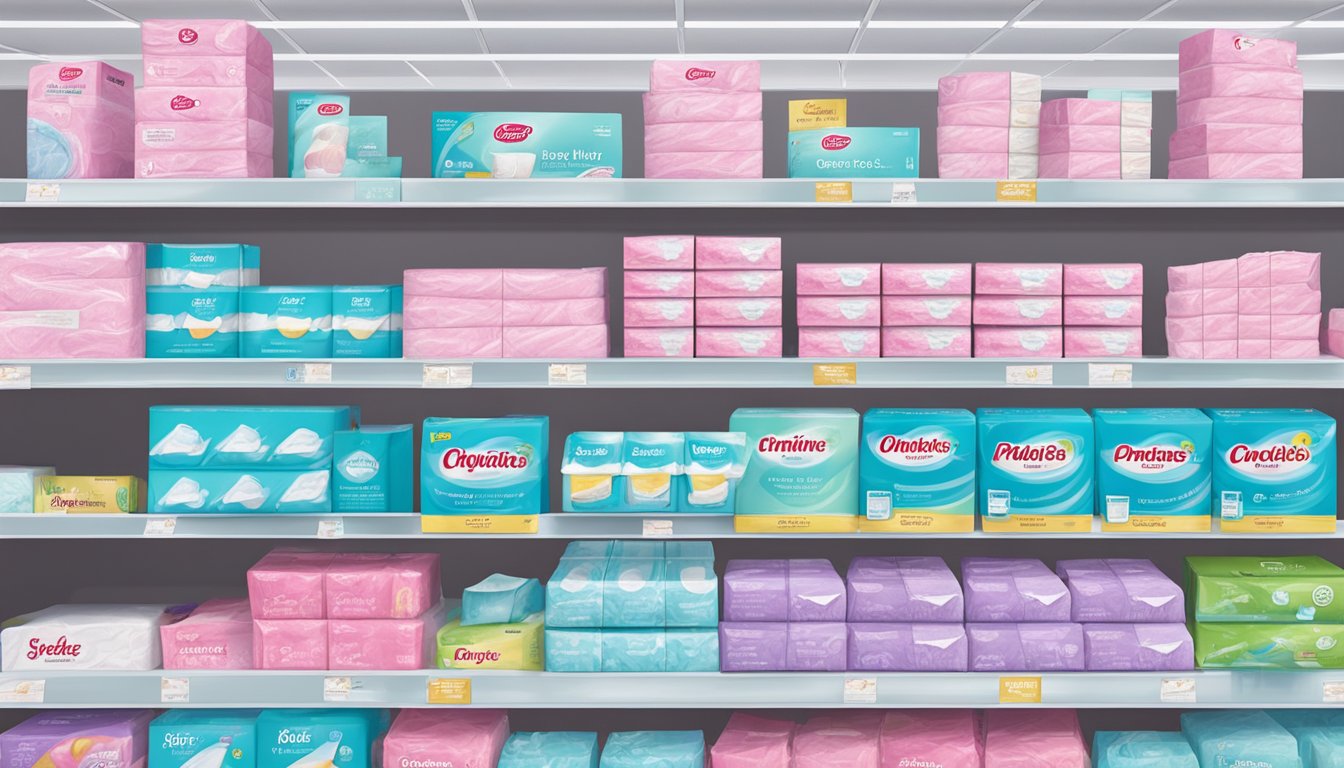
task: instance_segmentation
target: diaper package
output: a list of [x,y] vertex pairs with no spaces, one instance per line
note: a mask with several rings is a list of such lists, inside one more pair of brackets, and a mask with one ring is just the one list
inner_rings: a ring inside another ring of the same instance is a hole
[[97,605],[56,605],[7,620],[0,631],[0,669],[6,672],[30,670],[151,670],[160,668],[162,662],[160,627],[181,617],[182,611],[166,605],[101,604]]
[[1067,622],[1072,620],[1070,593],[1064,583],[1042,561],[1030,559],[969,557],[962,560],[962,578],[967,622]]
[[917,766],[922,763],[949,767],[980,765],[983,748],[980,722],[975,712],[968,710],[896,710],[885,713],[880,734],[880,744],[885,766]]
[[462,626],[484,624],[504,624],[522,622],[527,616],[544,610],[545,592],[539,580],[514,577],[496,573],[465,589],[462,600]]
[[974,414],[958,409],[871,409],[864,414],[859,462],[862,513],[858,522],[862,531],[911,532],[971,532],[975,524],[976,424]]
[[845,581],[847,590],[847,620],[851,622],[936,622],[959,623],[964,620],[964,605],[962,589],[955,576],[942,559],[935,557],[856,557],[851,561]]
[[413,425],[363,425],[353,430],[339,430],[333,433],[333,486],[332,491],[333,511],[342,513],[407,512],[413,510],[414,450]]
[[1200,768],[1198,760],[1184,734],[1175,732],[1139,731],[1096,731],[1093,744],[1093,759],[1095,768]]
[[1203,532],[1211,529],[1212,445],[1212,421],[1198,409],[1098,409],[1093,410],[1097,450],[1097,499],[1104,531],[1158,531]]
[[686,432],[684,441],[685,451],[682,459],[678,509],[685,512],[708,513],[717,512],[731,514],[735,508],[736,490],[746,466],[746,435],[738,432]]
[[1296,741],[1291,734],[1262,711],[1226,710],[1206,712],[1189,712],[1181,714],[1181,730],[1197,755],[1200,765],[1254,765],[1266,768],[1296,768],[1301,765]]
[[34,502],[37,477],[55,475],[55,469],[51,467],[0,466],[0,514],[14,514],[31,513],[35,511]]
[[138,478],[129,476],[96,476],[40,475],[35,480],[32,512],[40,514],[103,514],[134,513],[144,511],[145,483]]
[[253,669],[252,638],[252,617],[249,602],[244,598],[211,600],[201,604],[182,620],[161,626],[160,635],[163,651],[163,668],[167,670],[227,669]]
[[1186,594],[1190,619],[1201,622],[1267,622],[1271,623],[1318,622],[1344,623],[1344,600],[1336,600],[1337,596],[1344,595],[1344,570],[1317,556],[1297,556],[1274,558],[1191,556],[1185,560]]
[[546,765],[552,768],[598,768],[599,753],[598,736],[595,732],[523,732],[519,731],[509,736],[499,757],[497,768],[535,768],[540,765]]
[[132,176],[134,153],[134,76],[100,61],[39,63],[29,70],[27,109],[27,177],[33,179],[128,178]]
[[149,744],[148,765],[152,768],[253,768],[257,765],[256,721],[259,710],[188,710],[178,709],[165,712],[154,719],[148,726],[148,740]]
[[147,749],[146,728],[155,715],[151,710],[80,710],[44,712],[33,716],[0,734],[0,766],[7,768],[74,768],[95,763],[110,768],[135,768],[145,765]]
[[624,507],[626,477],[621,473],[624,436],[623,432],[575,432],[566,437],[564,458],[561,466],[563,499],[561,508],[566,512],[626,511]]
[[325,178],[340,177],[346,163],[350,133],[350,104],[348,96],[322,94],[289,124],[292,135],[290,162],[290,176],[294,178]]
[[600,768],[644,768],[650,765],[657,765],[663,768],[701,768],[705,765],[707,752],[704,733],[700,731],[632,731],[612,733],[608,736],[599,763]]
[[240,352],[239,291],[228,287],[199,289],[186,287],[148,286],[146,294],[146,358],[175,358],[182,357],[203,358],[238,357]]
[[536,533],[538,525],[537,516],[548,511],[548,418],[544,416],[513,416],[501,418],[427,418],[423,427],[421,459],[421,502],[422,528],[427,532],[461,532],[487,530]]
[[431,129],[432,135],[433,178],[609,178],[622,176],[622,128],[620,114],[509,112],[433,112]]
[[984,529],[990,532],[1032,531],[1061,532],[1090,530],[1094,507],[1094,474],[1093,425],[1091,417],[1080,409],[1006,409],[991,408],[977,410],[978,436],[979,505]]
[[517,623],[462,626],[460,619],[449,621],[439,632],[437,638],[437,667],[444,669],[500,669],[540,671],[544,669],[543,636],[543,614],[536,613]]
[[332,358],[332,290],[330,286],[248,286],[240,291],[240,305],[242,333],[240,350],[243,357]]
[[335,431],[350,428],[357,420],[357,410],[347,406],[151,406],[149,424],[149,459],[151,468],[245,469],[254,468],[300,470],[329,468],[333,456]]
[[919,155],[920,133],[919,128],[852,127],[848,128],[823,128],[788,132],[788,169],[790,178],[915,178],[919,176]]
[[332,313],[331,324],[333,345],[332,356],[339,358],[384,358],[401,356],[402,317],[402,287],[391,285],[366,285],[362,286],[333,286],[332,291]]
[[1306,409],[1207,409],[1213,424],[1213,490],[1223,532],[1275,532],[1332,533],[1336,524],[1336,420],[1318,411]]
[[381,764],[390,768],[406,766],[494,766],[509,738],[509,723],[507,713],[501,710],[438,710],[404,709],[397,715],[383,741]]
[[1138,559],[1112,559],[1060,560],[1055,569],[1069,590],[1072,622],[1089,622],[1183,623],[1186,617],[1183,591],[1150,561]]
[[243,244],[172,244],[150,243],[145,246],[146,270],[146,284],[150,286],[179,287],[201,289],[260,285],[260,250],[258,246]]
[[333,768],[371,768],[377,764],[372,751],[386,729],[383,713],[377,710],[359,709],[271,709],[262,711],[256,722],[258,753],[257,768],[289,768],[294,765],[324,765]]
[[810,531],[815,532],[852,532],[858,528],[858,451],[859,415],[851,409],[799,409],[737,408],[730,420],[730,431],[746,433],[748,452],[746,470],[738,487],[735,511],[735,528],[740,532]]

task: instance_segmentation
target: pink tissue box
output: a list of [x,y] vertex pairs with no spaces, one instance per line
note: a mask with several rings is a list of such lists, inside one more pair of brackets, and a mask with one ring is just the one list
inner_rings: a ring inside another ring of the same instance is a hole
[[181,55],[200,56],[266,54],[269,59],[271,46],[259,30],[242,20],[220,19],[144,19],[141,24],[142,52],[151,55]]
[[1120,152],[1076,152],[1052,154],[1041,154],[1039,164],[1039,178],[1082,179],[1118,179],[1122,177],[1122,166]]
[[1179,73],[1178,102],[1214,97],[1254,97],[1299,99],[1303,97],[1304,81],[1302,73],[1295,68],[1272,68],[1256,65],[1221,64],[1184,70]]
[[782,298],[700,298],[695,300],[695,322],[697,326],[723,327],[764,326],[782,326]]
[[[68,328],[69,312],[27,311],[0,311],[0,359],[18,359],[143,358],[145,354],[145,335],[143,318],[132,327],[122,330],[110,330],[96,327],[98,322],[92,321],[94,328]],[[81,310],[78,314],[82,324],[89,310]]]
[[877,296],[801,296],[797,297],[797,322],[799,326],[830,327],[878,327],[882,325],[882,300]]
[[84,61],[52,62],[35,64],[28,71],[28,103],[30,111],[34,103],[60,104],[72,109],[77,108],[103,106],[134,110],[134,75],[100,61],[88,60]]
[[1213,64],[1236,64],[1260,67],[1272,67],[1291,68],[1297,65],[1297,45],[1294,41],[1250,36],[1229,29],[1210,29],[1182,40],[1179,44],[1179,68],[1182,72]]
[[1267,314],[1243,314],[1238,316],[1237,325],[1237,338],[1241,341],[1267,341],[1272,339],[1272,317]]
[[1340,357],[1344,357],[1344,309],[1330,309],[1328,317],[1327,346],[1330,353]]
[[1221,288],[1206,288],[1202,290],[1201,307],[1201,314],[1234,314],[1240,311],[1239,296],[1239,289]]
[[403,354],[404,358],[445,359],[498,358],[503,356],[502,330],[500,326],[461,328],[415,328],[407,326],[403,332]]
[[1129,327],[1101,327],[1068,326],[1064,327],[1064,357],[1142,357],[1142,328],[1137,326]]
[[697,152],[665,152],[659,153],[645,152],[645,178],[686,179],[763,178],[763,151],[751,151]]
[[1143,302],[1141,296],[1065,296],[1063,307],[1063,320],[1065,325],[1092,326],[1137,326],[1142,324],[1143,312]]
[[430,296],[454,298],[472,298],[503,299],[503,271],[499,269],[412,269],[404,271],[404,296]]
[[147,54],[143,56],[145,86],[201,86],[245,87],[261,92],[274,92],[274,68],[272,56],[267,55],[263,58],[240,56],[207,56],[151,55]]
[[256,619],[253,624],[253,653],[256,669],[297,670],[328,670],[328,622],[324,619]]
[[698,279],[695,272],[687,270],[681,271],[625,271],[623,278],[623,290],[625,298],[690,298],[695,296]]
[[254,619],[324,619],[326,606],[324,574],[335,558],[333,554],[287,549],[277,549],[267,554],[246,572],[251,612]]
[[1062,263],[990,263],[980,262],[975,265],[975,293],[998,295],[1043,295],[1062,296]]
[[685,152],[760,151],[763,146],[763,130],[761,121],[739,122],[708,122],[658,123],[645,126],[644,146],[646,152],[658,153],[667,152]]
[[329,667],[336,670],[412,670],[433,668],[436,634],[446,621],[447,605],[442,601],[417,617],[378,619],[332,619],[328,621],[327,639]]
[[135,128],[135,146],[138,157],[144,155],[146,151],[165,152],[208,152],[220,150],[264,155],[269,159],[272,153],[274,132],[272,126],[253,120],[235,120],[231,121],[196,122],[184,123],[179,121],[161,122],[139,122]]
[[972,352],[972,338],[971,327],[882,327],[882,357],[970,357]]
[[720,61],[654,60],[650,69],[650,92],[695,90],[704,91],[757,92],[761,90],[761,66],[759,61]]
[[455,710],[403,709],[397,716],[383,740],[382,752],[370,764],[398,768],[413,766],[452,768],[485,768],[496,765],[510,731],[507,713],[501,710]]
[[758,92],[681,91],[679,92],[643,93],[644,121],[646,126],[665,123],[682,123],[703,121],[714,122],[746,122],[761,121],[763,96]]
[[606,297],[606,267],[591,267],[574,269],[503,269],[502,290],[504,299],[553,299],[598,298]]
[[0,273],[0,310],[61,313],[69,313],[68,320],[57,327],[126,332],[143,325],[145,308],[145,285],[143,277],[94,279],[90,280],[70,279],[46,282],[17,278]]
[[1269,313],[1275,315],[1294,315],[1317,314],[1322,310],[1322,294],[1320,290],[1313,289],[1304,284],[1275,285],[1269,289],[1270,298],[1269,305]]
[[1303,101],[1299,99],[1242,97],[1214,97],[1177,103],[1177,128],[1210,123],[1301,125],[1303,121]]
[[979,767],[982,763],[982,732],[980,719],[973,710],[896,710],[885,713],[879,744],[884,768],[901,768],[923,764],[945,766]]
[[1319,312],[1314,314],[1290,315],[1275,315],[1271,317],[1271,338],[1276,341],[1291,340],[1319,340],[1321,333],[1321,322],[1322,316]]
[[461,299],[433,296],[404,296],[402,317],[404,329],[439,329],[483,327],[501,325],[503,300],[493,299]]
[[627,298],[624,302],[624,328],[643,328],[684,327],[694,325],[695,303],[693,299],[676,298],[672,299],[653,299]]
[[624,357],[694,357],[694,329],[689,327],[683,328],[626,328],[624,332]]
[[604,324],[556,326],[527,326],[507,327],[503,328],[503,357],[528,359],[549,357],[604,358],[609,356],[608,327]]
[[1204,358],[1202,341],[1197,340],[1191,341],[1183,341],[1168,339],[1168,356],[1173,358],[1188,359],[1200,359]]
[[162,86],[140,88],[135,93],[135,116],[137,122],[152,121],[221,121],[251,119],[273,125],[273,103],[270,96],[245,87],[192,86],[189,87]]
[[1073,125],[1043,124],[1040,128],[1040,154],[1101,152],[1106,153],[1118,153],[1121,149],[1121,126],[1117,123],[1113,125]]
[[337,555],[324,574],[325,614],[327,618],[357,619],[412,618],[419,616],[442,600],[442,591],[438,555],[423,553],[354,553]]
[[972,296],[889,296],[882,298],[882,326],[969,326],[972,321]]
[[757,270],[753,271],[699,271],[695,273],[695,295],[702,298],[733,297],[781,297],[783,292],[783,273],[779,270]]
[[1168,177],[1174,179],[1296,179],[1303,178],[1303,156],[1299,153],[1225,153],[1227,154],[1201,155],[1169,162]]
[[974,356],[982,357],[1063,357],[1063,342],[1062,329],[1058,327],[989,327],[975,326],[974,331]]
[[695,267],[701,270],[751,270],[780,269],[782,258],[782,239],[777,237],[711,237],[697,236],[695,244]]
[[835,264],[801,263],[796,266],[797,295],[806,296],[879,295],[881,288],[881,265],[877,263],[857,263]]
[[1050,766],[1054,768],[1086,768],[1091,764],[1075,712],[1071,710],[1038,710],[991,710],[986,713],[986,722],[984,750],[984,768],[1026,768],[1030,766]]
[[200,604],[186,619],[160,627],[160,634],[163,651],[163,668],[167,670],[236,669],[253,669],[253,622],[248,600],[244,598],[210,600]]
[[981,154],[1037,153],[1039,145],[1039,133],[1037,128],[1014,128],[990,126],[940,125],[936,133],[936,146],[939,156],[964,153]]
[[939,178],[976,179],[1031,179],[1038,177],[1039,159],[1037,153],[950,153],[940,152],[938,156]]
[[1252,287],[1241,287],[1237,291],[1237,306],[1246,308],[1252,312],[1264,312],[1266,307],[1271,307],[1273,296],[1273,289],[1269,287]]
[[1308,340],[1276,340],[1271,343],[1271,359],[1296,359],[1321,357],[1320,342],[1317,338]]
[[1062,299],[1055,297],[1016,297],[976,295],[973,300],[973,322],[976,326],[989,325],[1021,326],[1026,325],[1056,326],[1062,324]]
[[27,119],[46,124],[57,131],[73,148],[68,160],[42,164],[28,169],[33,178],[131,178],[134,172],[134,117],[131,110],[106,103],[91,104],[38,102],[29,100]]
[[[1203,289],[1185,289],[1187,290],[1170,291],[1165,298],[1165,309],[1167,318],[1196,318],[1203,315]],[[1210,289],[1214,290],[1230,290],[1235,293],[1236,289]]]
[[607,298],[553,299],[508,299],[503,301],[503,325],[508,326],[518,326],[527,325],[538,326],[561,325],[569,326],[605,324],[608,320]]
[[198,151],[179,152],[173,151],[154,151],[137,149],[134,170],[135,178],[269,178],[273,176],[273,160],[271,154],[258,154],[240,150]]
[[881,331],[877,328],[836,328],[799,326],[799,357],[881,357]]
[[882,294],[887,295],[963,295],[972,293],[972,265],[968,263],[926,264],[905,264],[883,263],[882,268]]
[[1320,289],[1320,253],[1313,253],[1289,251],[1248,253],[1236,260],[1239,285],[1246,287],[1267,287],[1273,285],[1304,285],[1309,288]]
[[941,77],[938,82],[938,103],[942,105],[984,101],[1041,101],[1041,76],[1014,72],[984,72],[971,72]]
[[1073,295],[1101,296],[1108,295],[1143,296],[1143,265],[1138,263],[1104,264],[1088,264],[1066,263],[1063,269],[1063,291],[1066,296]]
[[1047,125],[1066,125],[1070,126],[1093,125],[1119,126],[1121,122],[1121,102],[1082,98],[1064,98],[1044,102],[1041,106],[1040,121],[1043,128]]
[[47,280],[121,278],[143,278],[145,270],[145,244],[137,242],[24,242],[0,243],[0,275],[37,282]]
[[1303,132],[1302,125],[1216,124],[1199,124],[1176,130],[1169,139],[1169,157],[1177,160],[1208,154],[1259,152],[1267,152],[1279,154],[1298,153],[1303,152]]
[[1031,128],[1039,125],[1041,106],[1040,102],[995,100],[940,105],[937,109],[937,126],[961,125],[1001,127],[1020,127]]
[[719,328],[697,327],[695,331],[695,353],[697,357],[782,357],[782,328],[740,327]]
[[626,237],[623,242],[623,267],[628,270],[686,270],[693,269],[695,265],[695,238],[690,235]]

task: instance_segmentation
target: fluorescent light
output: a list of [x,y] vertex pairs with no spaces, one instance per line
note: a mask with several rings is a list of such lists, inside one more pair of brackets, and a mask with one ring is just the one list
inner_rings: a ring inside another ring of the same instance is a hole
[[998,29],[1004,27],[1009,21],[977,20],[950,20],[944,21],[912,20],[908,21],[898,20],[873,20],[868,23],[868,29]]
[[1268,29],[1292,26],[1295,21],[1176,21],[1154,20],[1087,20],[1065,21],[1039,21],[1023,20],[1015,23],[1013,27],[1024,29],[1085,29],[1162,30],[1207,29],[1211,28],[1228,29]]
[[749,21],[725,21],[707,20],[693,21],[689,20],[684,22],[685,28],[690,29],[847,29],[858,29],[860,25],[859,21],[835,20],[771,20]]
[[628,21],[610,20],[576,21],[521,20],[503,21],[439,20],[405,21],[372,20],[300,21],[287,20],[283,21],[252,21],[252,25],[263,29],[292,30],[353,29],[458,29],[462,30],[519,29],[677,29],[675,20],[634,20]]
[[0,19],[0,29],[139,29],[139,24],[132,21],[105,21],[51,20],[42,21],[28,20],[6,20]]
[[1344,20],[1309,20],[1299,23],[1297,28],[1313,29],[1335,29],[1344,28]]

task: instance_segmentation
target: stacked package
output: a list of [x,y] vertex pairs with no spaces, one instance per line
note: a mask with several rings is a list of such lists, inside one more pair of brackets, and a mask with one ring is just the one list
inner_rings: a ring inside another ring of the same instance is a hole
[[539,766],[553,765],[559,768],[597,768],[600,755],[597,732],[557,731],[553,732],[516,732],[509,736],[500,755],[496,768],[535,768]]
[[774,720],[736,711],[730,718],[720,736],[711,749],[712,764],[717,768],[792,768],[793,740],[799,725],[790,721]]
[[1297,739],[1270,715],[1263,711],[1212,711],[1208,712],[1190,712],[1181,714],[1181,730],[1196,755],[1200,766],[1263,766],[1267,768],[1297,768],[1301,766],[1329,765],[1329,763],[1302,762]]
[[1083,671],[1085,666],[1083,625],[1073,619],[1070,591],[1060,579],[1039,560],[1002,558],[964,558],[962,568],[970,671],[983,672],[1044,671]]
[[974,352],[975,357],[1063,357],[1063,269],[1061,263],[977,263],[975,267],[975,295],[973,300]]
[[1150,177],[1151,127],[1126,125],[1124,119],[1124,102],[1086,98],[1067,98],[1049,101],[1042,105],[1040,116],[1040,177],[1072,179],[1141,179]]
[[238,669],[254,669],[252,646],[253,625],[250,604],[246,598],[209,600],[199,605],[185,619],[161,626],[160,633],[164,669],[177,670]]
[[852,712],[843,714],[825,714],[812,717],[798,729],[793,739],[793,768],[879,768],[882,760],[880,746],[883,715],[876,712]]
[[1140,731],[1104,731],[1098,730],[1093,737],[1093,768],[1200,768],[1199,762],[1185,736],[1178,732]]
[[0,359],[65,358],[139,358],[145,355],[145,248],[144,243],[116,242],[0,243]]
[[572,542],[546,587],[545,624],[545,668],[551,672],[711,672],[719,670],[720,640],[715,628],[718,623],[718,584],[710,542]]
[[694,357],[695,291],[695,236],[677,236],[624,237],[624,357]]
[[843,671],[847,669],[846,586],[831,563],[821,559],[796,559],[792,560],[729,560],[724,576],[724,620],[719,626],[722,671]]
[[881,353],[883,357],[970,357],[972,350],[971,321],[972,264],[968,263],[943,264],[882,264]]
[[258,30],[242,20],[150,20],[141,23],[145,85],[135,93],[135,176],[139,178],[272,177],[274,67],[271,46]]
[[1153,111],[1151,91],[1107,89],[1093,89],[1088,92],[1088,99],[1120,102],[1121,159],[1122,179],[1151,179],[1151,156]]
[[848,669],[858,671],[922,671],[955,672],[968,670],[968,650],[964,619],[963,594],[955,576],[943,561],[936,557],[858,557],[852,561],[847,574],[847,643]]
[[1331,309],[1328,316],[1327,341],[1327,348],[1330,353],[1339,357],[1344,357],[1344,309]]
[[0,735],[0,764],[7,768],[27,768],[33,766],[72,768],[87,765],[100,765],[112,767],[145,766],[149,749],[147,731],[154,714],[151,710],[81,710],[77,711],[51,711],[34,715]]
[[566,438],[561,468],[564,512],[666,513],[671,512],[734,514],[736,494],[747,460],[746,434],[729,432],[589,432],[573,433]]
[[937,141],[939,178],[1032,179],[1038,176],[1038,142],[1041,113],[1041,78],[1037,75],[1013,72],[972,72],[939,79]]
[[529,670],[543,670],[542,643],[542,621],[545,596],[540,581],[495,573],[462,592],[462,611],[460,617],[453,618],[439,630],[436,641],[437,651],[436,663],[439,668],[475,668]]
[[882,265],[877,263],[811,264],[799,263],[797,267],[797,321],[799,328],[798,357],[881,357],[882,301],[881,297]]
[[404,354],[411,358],[603,358],[609,355],[605,267],[569,269],[416,269],[404,271]]
[[423,765],[436,766],[496,766],[507,740],[511,740],[507,713],[502,710],[452,710],[402,709],[382,740],[382,761],[375,760],[374,765],[395,766]]
[[706,768],[708,752],[703,731],[632,731],[611,733],[604,744],[598,768],[649,768],[654,765],[660,768]]
[[178,620],[189,606],[172,606],[161,604],[77,604],[73,605],[56,605],[5,620],[0,631],[0,671],[9,672],[35,670],[102,670],[139,671],[159,669],[162,662],[160,627]]
[[683,60],[659,60],[653,62],[650,74],[650,91],[644,95],[645,149],[645,178],[763,178],[763,135],[760,63],[753,61],[698,62]]
[[895,710],[883,713],[855,712],[844,715],[819,715],[800,726],[793,722],[773,720],[736,712],[711,750],[713,765],[718,768],[868,768],[935,765],[956,768],[981,765],[983,746],[979,718],[970,710],[920,711]]
[[103,178],[130,178],[133,172],[134,148],[134,79],[132,75],[98,61],[38,63],[29,70],[27,109],[27,174],[30,179]]
[[1138,263],[1118,264],[1065,264],[1063,274],[1063,352],[1065,357],[1142,357],[1143,287],[1143,266]]
[[[1009,710],[1000,709],[987,711],[984,747],[984,768],[1019,768],[1025,766],[1049,766],[1053,768],[1090,768],[1091,764],[1075,711],[1069,710]],[[1210,766],[1220,764],[1209,762]]]
[[783,286],[782,241],[777,237],[697,237],[695,245],[695,353],[697,357],[782,357],[783,322],[782,303]]
[[1070,593],[1072,620],[1083,625],[1085,666],[1088,671],[1179,671],[1194,669],[1193,641],[1185,625],[1184,596],[1180,588],[1149,561],[1133,559],[1060,560],[1056,569]]
[[1176,128],[1170,139],[1169,179],[1259,178],[1289,179],[1303,177],[1303,75],[1297,67],[1297,45],[1293,41],[1250,37],[1230,30],[1212,29],[1181,41],[1179,48],[1179,75]]
[[1168,293],[1166,297],[1166,326],[1169,356],[1178,358],[1233,359],[1268,359],[1311,358],[1320,356],[1321,313],[1320,254],[1289,251],[1249,253],[1237,258],[1168,268]]
[[248,569],[247,578],[253,626],[253,660],[257,669],[324,670],[403,670],[428,668],[433,655],[435,633],[459,608],[442,597],[437,555],[413,553],[323,553],[278,548]]
[[146,357],[240,357],[240,287],[258,285],[260,281],[260,254],[258,246],[239,244],[205,244],[201,245],[147,244],[146,249]]

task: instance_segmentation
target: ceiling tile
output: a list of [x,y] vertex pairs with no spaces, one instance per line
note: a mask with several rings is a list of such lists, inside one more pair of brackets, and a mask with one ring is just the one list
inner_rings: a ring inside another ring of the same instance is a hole
[[813,61],[764,61],[762,65],[762,87],[771,90],[823,89],[837,89],[842,87],[839,62]]
[[657,55],[678,53],[676,29],[564,29],[554,30],[532,29],[487,29],[482,31],[488,50],[492,53],[631,53]]
[[863,32],[857,52],[869,54],[880,53],[948,53],[967,54],[986,41],[996,30],[982,29],[909,29],[869,28]]
[[[371,18],[370,6],[364,3],[334,2],[330,0],[262,0],[263,4],[279,19],[287,21],[338,20],[359,20]],[[465,9],[461,2],[454,0],[379,0],[376,4],[376,19],[392,21],[449,20],[467,20]]]
[[422,89],[429,86],[405,61],[332,61],[322,62],[322,66],[344,86],[351,89],[408,90]]
[[[486,20],[675,20],[675,0],[563,0],[471,0],[479,19]],[[443,2],[456,2],[456,0],[439,0]]]
[[1141,19],[1164,5],[1168,0],[1046,0],[1023,18],[1029,21],[1133,21]]
[[846,20],[858,22],[864,17],[870,4],[870,0],[773,0],[767,3],[756,0],[685,0],[685,17],[687,21],[806,20]]
[[843,29],[744,29],[686,29],[685,34],[685,45],[687,54],[705,54],[726,53],[743,54],[766,53],[847,53],[857,30]]
[[506,84],[496,67],[488,62],[443,62],[425,61],[413,63],[415,67],[433,82],[435,88],[446,90],[501,90],[506,88]]
[[863,61],[851,61],[846,64],[844,72],[846,86],[853,88],[889,88],[893,89],[910,88],[930,89],[934,87],[938,78],[948,74],[958,67],[959,62],[951,61],[932,62],[911,61],[889,62]]
[[121,18],[84,0],[5,0],[0,11],[0,17],[11,20],[37,21],[41,20],[84,21],[117,21]]
[[[1079,61],[1069,63],[1053,72],[1045,83],[1046,89],[1072,87],[1062,84],[1073,78],[1083,81],[1082,87],[1115,87],[1141,89],[1174,89],[1176,84],[1176,62],[1164,61]],[[1089,80],[1097,80],[1093,85]]]
[[107,6],[129,17],[137,20],[161,18],[209,18],[265,20],[266,16],[253,0],[175,0],[100,0]]
[[482,52],[475,34],[472,30],[452,29],[292,29],[286,31],[306,53],[321,54],[457,54]]
[[41,54],[65,57],[97,58],[111,54],[140,54],[140,32],[138,28],[113,29],[10,29],[0,26],[0,45]]
[[1014,28],[1005,31],[983,48],[980,52],[1020,54],[1088,53],[1117,35],[1120,30],[1106,29],[1020,29]]
[[1298,53],[1304,55],[1344,53],[1344,30],[1319,28],[1292,28],[1276,31],[1273,36],[1293,40],[1298,43]]
[[[1177,54],[1180,41],[1199,31],[1190,29],[1133,29],[1121,32],[1113,39],[1098,47],[1095,52],[1100,53],[1168,54],[1173,56]],[[1175,61],[1169,61],[1168,65],[1174,73],[1176,65]]]
[[931,2],[927,0],[881,0],[873,16],[876,20],[992,20],[1005,21],[1013,18],[1030,4],[1030,0],[945,0]]
[[301,61],[277,61],[275,65],[275,84],[276,90],[296,90],[333,89],[339,87],[335,81],[313,62]]
[[1154,15],[1155,20],[1214,20],[1221,19],[1244,20],[1279,20],[1296,21],[1333,8],[1339,5],[1339,0],[1273,0],[1269,2],[1240,2],[1230,3],[1226,0],[1179,0],[1175,5]]
[[1340,21],[1344,19],[1344,4],[1341,4],[1339,7],[1326,13],[1320,17],[1320,20]]
[[519,90],[556,88],[573,89],[578,86],[583,90],[647,90],[649,81],[649,64],[643,61],[614,62],[550,61],[503,61],[500,65],[513,88]]

